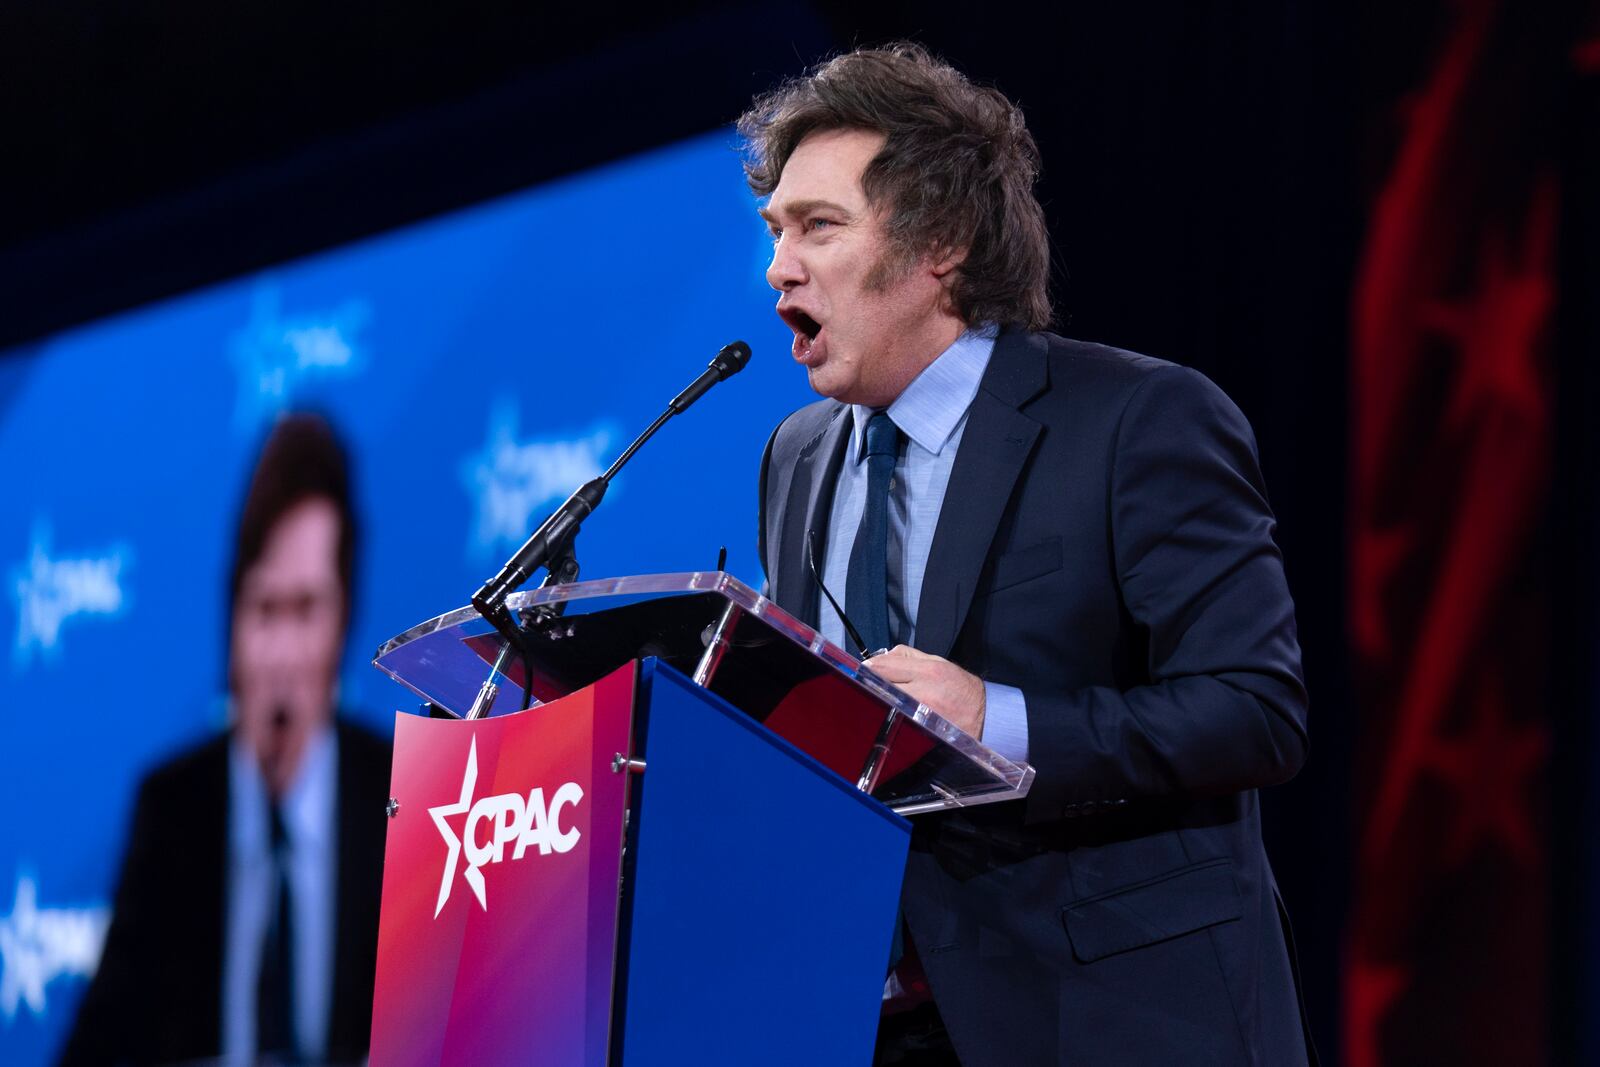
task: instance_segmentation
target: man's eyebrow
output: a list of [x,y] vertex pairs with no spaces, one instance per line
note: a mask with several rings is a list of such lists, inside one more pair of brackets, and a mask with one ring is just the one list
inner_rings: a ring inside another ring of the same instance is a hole
[[[821,199],[808,199],[787,202],[783,206],[785,212],[791,216],[802,218],[818,213],[833,214],[842,216],[847,219],[853,217],[853,213],[843,206],[833,202]],[[764,205],[758,208],[758,214],[769,223],[775,222],[775,215],[770,209],[770,205]]]

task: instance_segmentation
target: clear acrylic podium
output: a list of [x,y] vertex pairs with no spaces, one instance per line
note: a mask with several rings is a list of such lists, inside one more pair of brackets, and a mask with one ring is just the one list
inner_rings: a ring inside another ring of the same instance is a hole
[[[859,661],[734,577],[722,572],[685,572],[577,582],[513,594],[506,603],[513,615],[526,617],[541,605],[563,603],[566,613],[526,630],[526,648],[506,660],[490,715],[520,709],[527,698],[540,704],[577,692],[634,659],[654,657],[680,671],[901,815],[1022,798],[1035,775],[1030,766],[1005,759],[860,665]],[[465,716],[507,641],[470,605],[422,623],[386,642],[377,652],[374,665],[445,713]]]

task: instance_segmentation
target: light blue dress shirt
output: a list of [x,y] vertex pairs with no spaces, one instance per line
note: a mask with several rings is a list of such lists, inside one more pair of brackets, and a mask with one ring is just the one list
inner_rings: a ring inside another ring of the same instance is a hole
[[[999,328],[988,326],[968,330],[922,371],[887,409],[887,414],[908,440],[896,461],[889,501],[890,540],[887,578],[891,632],[899,642],[916,647],[915,628],[923,577],[948,484],[972,403],[993,350]],[[822,570],[824,583],[835,598],[844,596],[850,554],[865,506],[867,475],[863,457],[865,426],[874,409],[854,404],[852,434],[835,489]],[[986,707],[981,742],[1011,760],[1026,761],[1028,741],[1025,701],[1020,689],[985,681]],[[822,597],[819,628],[826,639],[843,648],[853,648],[836,611]]]
[[[293,914],[293,1018],[300,1052],[309,1063],[321,1060],[325,1051],[333,980],[336,869],[337,735],[331,724],[309,739],[298,773],[284,796],[283,815],[290,848],[290,890]],[[257,991],[261,952],[276,894],[266,785],[254,756],[236,736],[229,750],[229,825],[226,922],[222,1007],[223,1063],[248,1064],[256,1060]]]

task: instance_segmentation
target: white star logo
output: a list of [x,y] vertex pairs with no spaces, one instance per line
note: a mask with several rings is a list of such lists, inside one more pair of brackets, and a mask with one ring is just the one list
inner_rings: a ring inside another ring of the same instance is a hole
[[490,415],[487,441],[481,449],[465,459],[460,469],[463,483],[476,502],[476,516],[468,550],[476,556],[492,556],[502,545],[521,545],[542,506],[563,500],[573,488],[599,475],[605,467],[604,455],[617,432],[607,423],[598,423],[580,435],[533,439],[519,438],[516,400],[503,398],[496,403]]
[[[453,803],[438,805],[427,809],[448,849],[434,915],[437,919],[448,900],[458,865],[482,908],[487,912],[484,866],[505,860],[520,861],[531,847],[541,856],[570,853],[584,834],[582,828],[570,819],[564,828],[562,824],[563,813],[581,803],[585,792],[577,781],[568,781],[556,788],[547,803],[544,786],[530,789],[525,798],[519,791],[474,799],[478,770],[475,737],[471,741],[459,799]],[[464,814],[465,820],[459,837],[447,820]],[[480,829],[480,825],[487,827],[487,837]]]
[[347,300],[337,308],[308,314],[284,315],[279,284],[262,275],[252,293],[250,318],[229,340],[229,357],[238,374],[235,422],[240,429],[253,429],[260,421],[290,407],[311,383],[359,373],[367,360],[367,348],[358,337],[373,316],[370,304],[361,298]]
[[[427,810],[445,841],[448,850],[434,916],[438,917],[449,897],[461,849],[461,841],[446,821],[447,816],[464,815],[470,810],[477,777],[476,743],[475,736],[471,743],[459,800],[455,803],[431,807]],[[476,866],[469,865],[463,875],[483,908],[487,911],[484,876]]]
[[0,918],[0,1012],[9,1024],[22,1005],[38,1016],[46,1012],[46,987],[60,976],[92,977],[99,959],[110,917],[107,908],[39,908],[33,878],[24,876],[18,879],[11,915]]
[[14,661],[18,668],[26,667],[35,648],[49,661],[59,654],[63,624],[77,617],[92,615],[114,618],[127,612],[130,597],[124,588],[124,570],[132,560],[132,550],[120,543],[101,556],[51,557],[51,530],[47,521],[35,520],[29,557],[22,565],[12,570],[11,583],[18,614]]

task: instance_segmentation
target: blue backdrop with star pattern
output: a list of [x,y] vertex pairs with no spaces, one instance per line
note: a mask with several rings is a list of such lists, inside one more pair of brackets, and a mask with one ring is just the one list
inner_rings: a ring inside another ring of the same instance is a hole
[[139,776],[170,753],[226,726],[222,649],[226,579],[237,512],[258,446],[278,412],[306,407],[330,415],[351,451],[363,539],[340,704],[384,733],[416,698],[368,665],[379,642],[417,622],[463,604],[552,507],[610,462],[729,339],[746,338],[755,352],[749,367],[668,425],[630,465],[582,533],[584,576],[712,568],[725,544],[729,570],[757,585],[756,480],[761,447],[781,416],[811,398],[763,276],[771,245],[740,173],[732,132],[724,131],[89,325],[0,356],[0,573],[3,577],[0,725],[0,1063],[48,1063],[63,1038],[95,962]]

